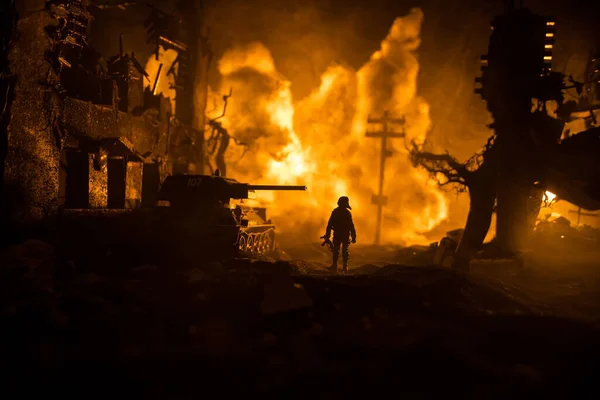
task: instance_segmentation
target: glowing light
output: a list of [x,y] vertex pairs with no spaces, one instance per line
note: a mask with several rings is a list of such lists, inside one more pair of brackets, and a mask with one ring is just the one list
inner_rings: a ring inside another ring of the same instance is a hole
[[552,49],[553,47],[553,45],[551,44],[545,44],[544,48],[545,47],[547,49]]
[[544,56],[544,60],[552,60],[552,56]]
[[549,191],[545,191],[543,197],[543,199],[544,203],[548,205],[551,204],[555,203],[557,200],[557,195]]
[[550,32],[549,32],[545,34],[545,36],[550,38],[553,37],[554,37],[554,33]]
[[553,21],[550,21],[546,22],[546,25],[549,26],[554,26],[555,24],[555,22]]

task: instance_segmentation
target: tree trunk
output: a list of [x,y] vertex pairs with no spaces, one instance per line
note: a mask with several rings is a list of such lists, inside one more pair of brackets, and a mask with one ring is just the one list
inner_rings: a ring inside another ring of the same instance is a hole
[[[484,176],[483,172],[487,169],[482,166],[479,172],[478,179],[469,186],[470,202],[470,207],[464,232],[455,254],[455,260],[452,268],[468,271],[471,257],[479,250],[490,228],[496,196],[495,181],[488,176]],[[481,179],[485,177],[489,179]]]
[[497,205],[496,239],[498,244],[502,250],[510,254],[518,253],[523,251],[527,245],[531,234],[530,211],[530,199],[532,192],[532,187],[523,183],[515,181],[503,180],[499,184],[498,190]]

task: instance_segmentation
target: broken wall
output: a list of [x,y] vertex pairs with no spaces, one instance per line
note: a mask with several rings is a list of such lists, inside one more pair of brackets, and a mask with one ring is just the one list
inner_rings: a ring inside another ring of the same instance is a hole
[[8,140],[8,125],[10,121],[11,108],[13,99],[15,78],[11,71],[9,60],[9,51],[12,45],[18,16],[14,1],[5,1],[0,4],[0,226],[3,226],[5,222],[4,190],[4,162],[7,154]]
[[58,198],[60,139],[55,128],[58,116],[58,98],[46,85],[51,74],[51,66],[46,60],[46,54],[50,49],[50,43],[44,28],[55,23],[46,11],[39,11],[20,16],[17,26],[18,36],[13,42],[9,55],[10,68],[16,79],[13,101],[8,129],[8,141],[4,175],[5,192],[9,209],[13,218],[24,219],[41,218],[55,211]]
[[[113,105],[99,105],[65,96],[61,88],[61,77],[52,66],[50,60],[54,50],[50,34],[56,27],[57,22],[43,6],[32,11],[28,10],[21,15],[17,25],[17,39],[13,41],[8,57],[10,68],[16,79],[14,95],[7,132],[6,158],[4,164],[4,188],[7,194],[7,215],[13,221],[38,220],[57,213],[65,202],[65,183],[69,181],[66,177],[68,166],[62,153],[70,142],[85,137],[93,140],[124,137],[131,141],[136,151],[140,153],[152,153],[151,159],[157,160],[165,157],[169,127],[166,118],[159,119],[159,110],[148,109],[135,116],[118,110],[118,96],[114,96]],[[107,207],[106,171],[98,170],[90,157],[88,173],[88,208]],[[142,195],[139,188],[128,196]],[[80,86],[91,82],[78,82]],[[136,180],[135,187],[139,186]]]

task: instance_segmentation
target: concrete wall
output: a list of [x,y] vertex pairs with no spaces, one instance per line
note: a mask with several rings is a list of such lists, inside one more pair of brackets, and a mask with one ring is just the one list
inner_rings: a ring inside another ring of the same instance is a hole
[[[158,122],[158,110],[148,110],[140,117],[117,111],[117,106],[103,106],[71,98],[61,98],[57,90],[59,79],[47,59],[47,52],[51,51],[51,41],[45,29],[56,25],[56,21],[46,10],[37,10],[21,15],[17,27],[18,39],[14,42],[9,55],[11,70],[17,77],[8,132],[8,147],[4,174],[10,218],[19,221],[40,219],[57,213],[64,202],[64,171],[61,167],[60,154],[68,137],[85,135],[94,139],[124,137],[130,140],[139,154],[150,152],[155,156],[165,157],[168,125],[165,121]],[[90,208],[104,207],[106,203],[106,172],[95,171],[90,163]],[[142,192],[138,189],[128,195],[133,196]],[[137,181],[131,186],[138,188]]]
[[8,147],[4,173],[6,193],[13,218],[24,219],[37,219],[53,213],[57,208],[59,177],[59,150],[60,144],[54,127],[54,123],[59,114],[60,105],[57,96],[44,85],[52,74],[50,65],[45,59],[45,53],[50,50],[50,43],[43,28],[54,23],[47,12],[42,11],[20,16],[17,27],[17,37],[8,56],[12,71],[17,77],[11,113],[11,119],[8,128]]

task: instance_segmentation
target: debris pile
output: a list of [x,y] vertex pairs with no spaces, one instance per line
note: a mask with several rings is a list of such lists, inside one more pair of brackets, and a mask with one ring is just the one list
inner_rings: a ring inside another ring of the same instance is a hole
[[[0,255],[1,314],[0,325],[4,337],[0,349],[4,361],[13,366],[8,376],[16,383],[24,376],[47,385],[47,391],[67,390],[69,395],[90,397],[90,387],[95,387],[91,397],[107,395],[118,386],[123,395],[186,398],[208,392],[286,396],[328,393],[338,396],[391,390],[399,394],[420,393],[432,396],[442,390],[472,390],[471,380],[464,382],[463,376],[478,376],[478,393],[484,397],[510,396],[516,393],[547,393],[578,389],[594,382],[592,361],[597,358],[598,333],[586,324],[560,319],[520,298],[446,268],[390,265],[374,269],[360,268],[351,276],[328,276],[322,267],[311,263],[240,259],[189,266],[122,264],[114,268],[115,258],[96,256],[97,264],[70,261],[70,254],[59,246],[32,240],[4,249]],[[98,385],[97,376],[103,376],[103,385]],[[66,376],[70,382],[66,390],[63,384]],[[441,385],[429,385],[432,378]],[[227,387],[219,385],[226,377]]]

